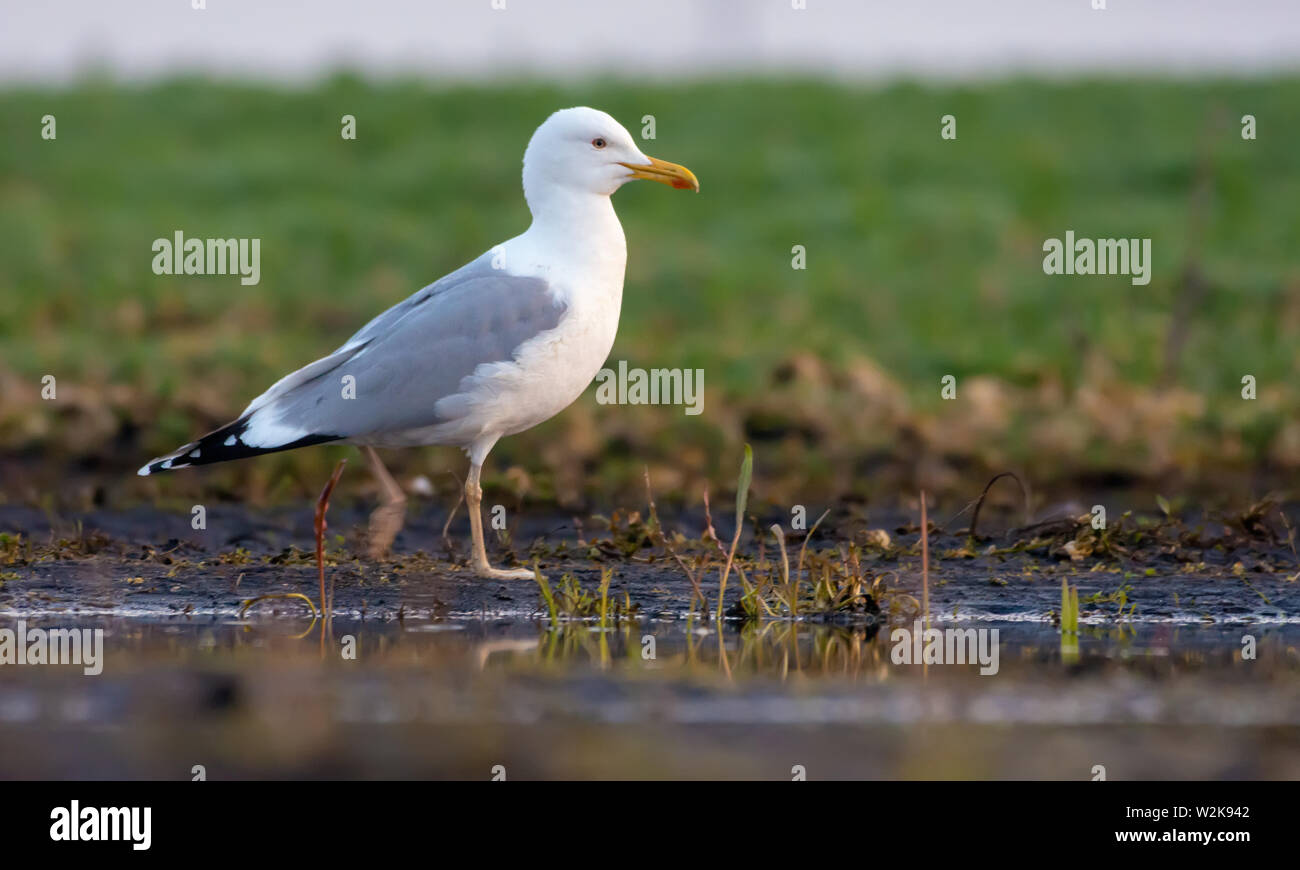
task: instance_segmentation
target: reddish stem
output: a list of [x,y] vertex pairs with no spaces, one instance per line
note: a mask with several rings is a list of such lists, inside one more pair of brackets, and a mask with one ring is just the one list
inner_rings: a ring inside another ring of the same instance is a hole
[[339,461],[331,477],[322,491],[316,503],[314,524],[315,528],[316,557],[319,579],[322,617],[328,612],[325,585],[324,554],[324,533],[327,525],[326,520],[330,497],[340,478],[347,460],[345,459]]

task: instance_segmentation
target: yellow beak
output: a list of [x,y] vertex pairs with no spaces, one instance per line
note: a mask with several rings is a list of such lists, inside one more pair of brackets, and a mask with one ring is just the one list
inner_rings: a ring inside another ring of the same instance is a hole
[[683,166],[651,157],[649,165],[638,165],[626,163],[619,164],[631,170],[634,178],[654,181],[668,185],[676,189],[699,191],[700,187],[698,179],[690,170]]

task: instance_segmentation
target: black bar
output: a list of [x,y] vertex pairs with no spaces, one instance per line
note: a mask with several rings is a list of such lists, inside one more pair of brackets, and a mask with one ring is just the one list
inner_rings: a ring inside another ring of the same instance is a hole
[[[497,836],[485,845],[496,858],[515,849],[537,855],[560,845],[586,850],[625,836],[627,847],[648,837],[676,841],[701,837],[729,850],[745,842],[759,848],[865,851],[875,857],[891,854],[1009,854],[1031,848],[1040,858],[1132,852],[1150,855],[1196,850],[1219,857],[1259,848],[1283,849],[1293,840],[1295,785],[1276,782],[1107,783],[928,782],[837,783],[832,791],[816,784],[602,783],[584,787],[507,783],[328,782],[324,783],[160,783],[156,782],[10,783],[3,791],[4,840],[8,847],[55,856],[135,856],[145,854],[194,859],[211,850],[216,855],[336,859],[351,852],[373,857],[398,844],[424,844],[434,859],[446,843],[463,849],[466,837]],[[128,838],[111,842],[55,841],[50,836],[59,810],[70,811],[75,799],[84,820],[87,808],[149,807],[149,849],[135,850]],[[1209,843],[1187,840],[1187,832],[1210,833]],[[1131,836],[1155,837],[1153,842],[1120,841]]]

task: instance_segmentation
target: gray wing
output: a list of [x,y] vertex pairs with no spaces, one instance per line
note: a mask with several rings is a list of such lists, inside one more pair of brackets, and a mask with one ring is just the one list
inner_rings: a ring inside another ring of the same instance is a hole
[[[432,410],[439,399],[459,391],[460,382],[481,364],[512,360],[517,347],[539,334],[555,328],[566,311],[564,304],[553,297],[546,280],[517,276],[492,268],[487,254],[425,288],[373,319],[334,353],[287,376],[250,404],[240,419],[246,423],[240,439],[248,445],[271,447],[281,432],[295,430],[296,437],[323,436],[346,438],[425,427],[441,422]],[[344,375],[354,377],[355,398],[344,398]]]

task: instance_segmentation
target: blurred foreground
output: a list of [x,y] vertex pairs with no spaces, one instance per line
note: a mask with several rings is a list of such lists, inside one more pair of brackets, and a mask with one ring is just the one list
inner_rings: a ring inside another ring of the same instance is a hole
[[[891,664],[885,635],[844,628],[784,625],[760,632],[692,628],[689,624],[653,622],[603,631],[584,624],[553,629],[512,621],[336,620],[335,634],[357,639],[358,660],[321,659],[314,638],[294,639],[308,624],[283,618],[137,620],[117,618],[84,623],[107,628],[108,667],[94,680],[48,668],[6,668],[0,674],[0,737],[5,747],[2,778],[192,778],[200,764],[207,778],[329,778],[602,779],[791,778],[801,765],[809,778],[1093,779],[1100,763],[1109,779],[1294,779],[1300,777],[1300,745],[1294,723],[1300,717],[1295,626],[1260,630],[1259,660],[1247,664],[1220,650],[1222,629],[1144,626],[1120,643],[1112,633],[1085,639],[1080,664],[1061,665],[1050,628],[1003,624],[1003,670],[995,677],[979,677],[974,668],[907,668]],[[645,637],[654,635],[656,659],[644,660]]]

